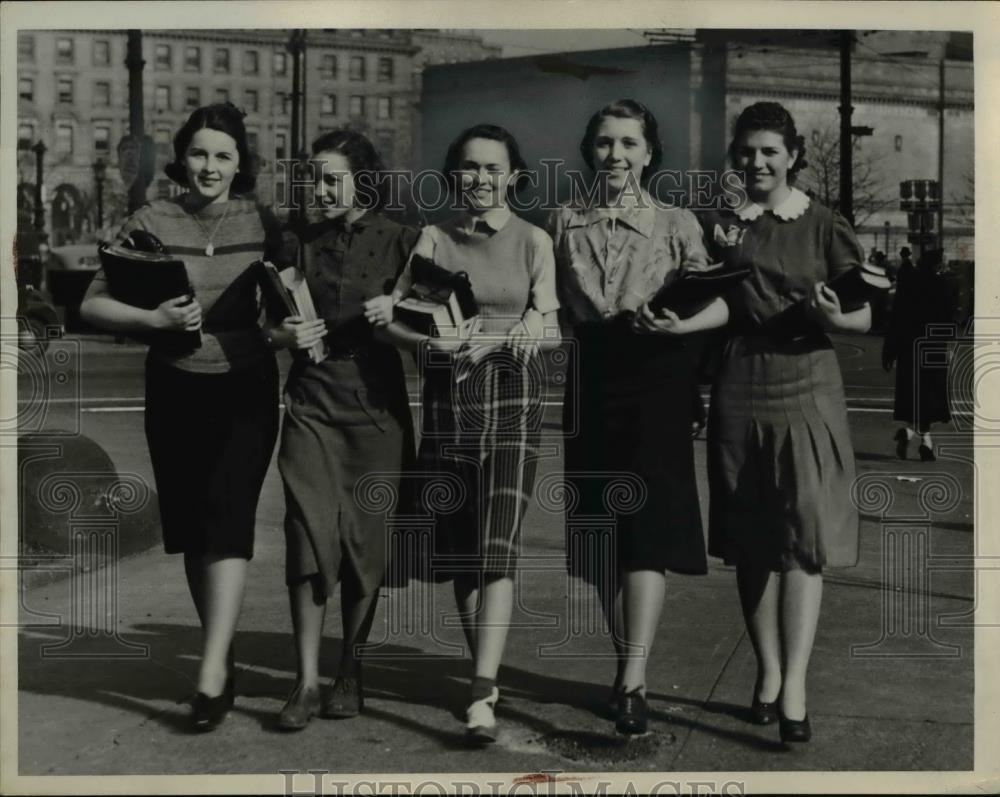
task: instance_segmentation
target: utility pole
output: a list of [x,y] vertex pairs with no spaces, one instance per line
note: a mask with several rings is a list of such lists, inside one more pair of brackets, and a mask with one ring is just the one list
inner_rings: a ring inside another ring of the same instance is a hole
[[287,48],[292,56],[292,76],[290,148],[292,157],[297,161],[293,167],[291,199],[292,204],[291,213],[292,219],[297,221],[303,218],[304,208],[302,187],[299,183],[303,175],[303,164],[306,156],[305,145],[305,100],[304,85],[305,65],[304,61],[305,49],[305,29],[295,29],[291,34]]
[[138,172],[129,189],[128,200],[128,211],[130,215],[146,202],[146,177],[143,165],[145,160],[144,143],[143,94],[142,74],[145,62],[142,57],[142,30],[127,30],[127,41],[126,65],[129,76],[128,90],[129,96],[129,128],[130,136],[138,148],[139,156],[138,160],[139,164]]
[[46,150],[45,143],[40,140],[32,147],[36,160],[36,173],[34,193],[34,228],[39,231],[43,231],[45,226],[45,217],[43,191],[44,168],[43,163]]
[[853,32],[848,30],[840,31],[840,81],[841,85],[840,118],[840,212],[853,228],[854,223],[852,154],[853,144],[851,68],[851,51],[853,44]]
[[942,249],[942,264],[944,260],[943,256],[944,244],[944,185],[945,133],[945,61],[943,57],[939,63],[939,99],[938,108],[939,126],[938,157],[938,183],[939,205],[937,213],[937,229],[938,235],[937,248]]

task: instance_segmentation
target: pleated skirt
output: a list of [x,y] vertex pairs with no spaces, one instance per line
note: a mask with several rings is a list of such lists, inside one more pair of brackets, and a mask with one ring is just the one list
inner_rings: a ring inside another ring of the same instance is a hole
[[855,468],[842,379],[834,348],[824,335],[782,343],[762,336],[737,336],[727,343],[714,389],[708,431],[708,461],[710,490],[709,553],[730,564],[767,568],[776,571],[801,569],[815,573],[825,567],[853,566],[858,562],[859,516],[851,496]]

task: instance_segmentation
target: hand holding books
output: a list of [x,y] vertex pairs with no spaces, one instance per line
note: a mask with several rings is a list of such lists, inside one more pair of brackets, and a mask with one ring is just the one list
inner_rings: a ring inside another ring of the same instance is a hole
[[324,340],[327,331],[325,321],[318,317],[305,278],[297,268],[289,268],[279,271],[275,265],[267,261],[257,261],[258,278],[270,320],[274,324],[269,333],[270,344],[275,348],[287,348],[297,352],[304,352],[311,362],[320,363],[328,353]]

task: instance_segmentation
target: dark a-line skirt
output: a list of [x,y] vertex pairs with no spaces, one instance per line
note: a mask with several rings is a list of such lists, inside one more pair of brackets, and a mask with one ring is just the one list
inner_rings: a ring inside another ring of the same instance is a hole
[[269,354],[258,363],[235,372],[209,374],[184,371],[150,357],[146,358],[145,428],[158,495],[165,552],[251,559],[253,554],[256,512],[259,496],[277,438],[278,426],[278,373],[275,358]]
[[664,336],[635,334],[618,323],[577,326],[574,346],[570,349],[564,405],[565,459],[566,478],[570,488],[566,514],[568,572],[590,583],[618,578],[624,572],[648,570],[696,574],[708,572],[694,464],[691,432],[695,383],[694,361],[683,340]]
[[850,566],[857,564],[859,545],[859,513],[852,500],[855,465],[841,373],[834,348],[826,335],[781,342],[762,335],[740,335],[728,341],[712,397],[708,430],[710,505],[709,552],[729,564],[781,571],[799,569],[814,573],[825,567]]

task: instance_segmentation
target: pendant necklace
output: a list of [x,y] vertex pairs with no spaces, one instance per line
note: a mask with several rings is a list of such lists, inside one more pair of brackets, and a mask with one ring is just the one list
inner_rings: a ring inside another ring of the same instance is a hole
[[195,213],[192,214],[192,217],[195,221],[207,239],[207,244],[204,251],[206,256],[211,257],[214,255],[214,247],[213,240],[215,235],[228,214],[229,204],[227,201],[224,211],[212,229],[210,234]]

